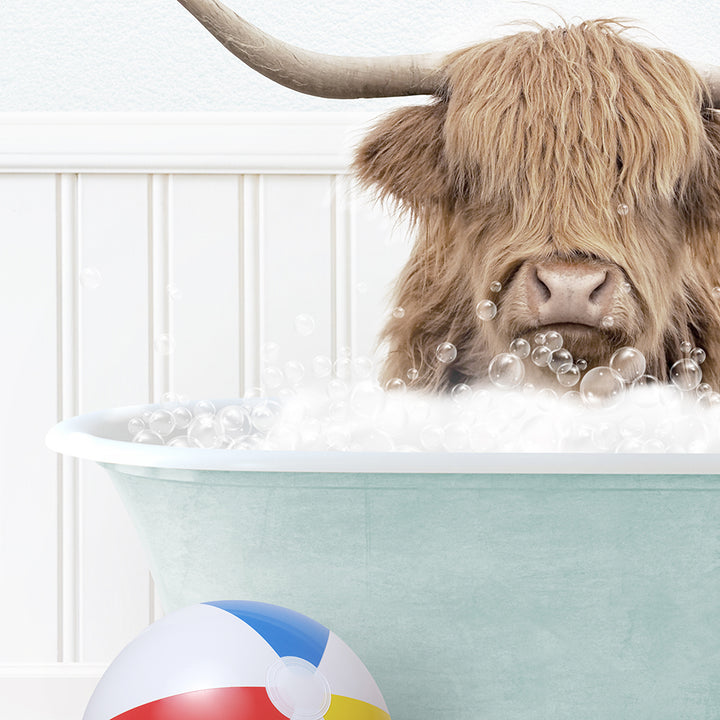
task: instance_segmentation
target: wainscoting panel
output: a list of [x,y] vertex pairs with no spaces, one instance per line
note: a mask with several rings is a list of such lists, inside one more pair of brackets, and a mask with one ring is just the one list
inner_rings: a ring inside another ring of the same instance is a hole
[[408,255],[407,226],[393,219],[355,187],[347,171],[353,145],[372,118],[357,114],[233,115],[11,115],[0,115],[0,317],[4,344],[0,359],[0,396],[4,409],[0,429],[0,716],[21,720],[77,720],[99,675],[124,645],[162,613],[138,538],[104,471],[93,463],[58,457],[44,447],[45,432],[60,419],[98,409],[158,400],[169,391],[197,399],[240,395],[264,382],[263,365],[301,361],[309,374],[314,356],[370,355],[388,309],[390,287]]

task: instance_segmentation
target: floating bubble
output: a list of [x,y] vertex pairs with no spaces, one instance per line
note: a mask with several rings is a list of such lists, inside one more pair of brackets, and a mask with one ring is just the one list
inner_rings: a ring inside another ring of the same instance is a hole
[[382,411],[385,403],[386,397],[382,389],[377,383],[370,381],[365,381],[355,385],[350,396],[350,403],[351,407],[356,414],[362,418],[371,420],[377,418]]
[[480,301],[476,306],[476,314],[479,319],[486,321],[495,318],[497,314],[497,307],[493,301],[486,299]]
[[698,398],[698,405],[703,408],[707,410],[714,410],[720,408],[720,393],[714,392],[710,392],[705,394]]
[[469,401],[473,396],[473,391],[471,387],[464,383],[459,383],[452,388],[451,393],[452,399],[457,403],[463,403]]
[[352,371],[355,378],[362,379],[368,379],[372,375],[373,369],[373,362],[371,358],[363,356],[352,359]]
[[571,387],[577,384],[580,379],[581,372],[576,364],[569,363],[561,366],[556,372],[558,383],[564,387]]
[[175,343],[174,339],[167,333],[162,333],[157,335],[154,342],[154,351],[160,355],[169,355],[174,351]]
[[215,418],[211,415],[201,415],[193,420],[188,429],[188,437],[193,444],[197,447],[208,449],[217,449],[222,445],[223,441],[222,429],[216,425]]
[[280,409],[280,405],[276,401],[270,400],[266,400],[254,406],[251,411],[250,418],[252,425],[260,432],[267,432],[277,422]]
[[342,378],[332,378],[327,384],[326,391],[329,398],[334,401],[343,399],[348,395],[350,390],[347,383]]
[[587,360],[583,359],[578,359],[575,364],[577,365],[578,369],[582,372],[586,370],[588,365],[588,364]]
[[397,319],[402,319],[405,315],[405,310],[403,307],[397,306],[399,307],[395,307],[392,311],[392,316]]
[[511,354],[515,355],[521,359],[525,359],[530,355],[531,349],[530,343],[523,338],[515,338],[510,344],[509,351],[510,349]]
[[174,414],[167,410],[161,409],[153,412],[148,423],[149,429],[164,438],[172,434],[176,425]]
[[299,314],[295,317],[294,324],[297,333],[302,336],[309,336],[315,331],[315,321],[314,317],[308,314]]
[[548,365],[552,351],[543,345],[539,345],[533,349],[531,356],[532,362],[539,367],[544,367]]
[[404,381],[400,378],[395,377],[388,380],[385,385],[385,390],[388,391],[401,392],[407,390],[406,385]]
[[305,374],[305,369],[302,363],[298,361],[291,360],[284,363],[283,369],[285,377],[291,385],[299,385],[303,379]]
[[181,406],[172,410],[175,421],[175,425],[177,429],[186,429],[192,421],[193,417],[192,411],[188,407]]
[[[548,366],[552,372],[556,373],[565,365],[572,364],[573,362],[572,354],[565,348],[559,348],[559,349],[552,351],[548,359]],[[550,349],[546,344],[548,350]]]
[[610,359],[609,366],[627,383],[632,383],[645,373],[646,365],[646,360],[642,352],[633,347],[625,346],[614,352]]
[[164,445],[164,440],[159,434],[148,429],[144,429],[137,433],[132,439],[133,442],[141,444]]
[[702,364],[706,359],[706,354],[705,350],[699,347],[694,347],[690,352],[690,359],[694,360],[698,365]]
[[546,333],[539,332],[541,333],[537,333],[534,337],[534,343],[539,346],[545,345]]
[[612,328],[615,324],[615,320],[613,316],[609,315],[604,315],[601,320],[601,326],[606,329]]
[[670,373],[670,378],[674,385],[680,390],[685,392],[696,389],[700,383],[702,378],[702,371],[698,364],[693,360],[689,358],[685,358],[678,361],[671,366]]
[[696,389],[696,394],[699,399],[711,393],[712,389],[711,385],[707,383],[700,383]]
[[206,416],[214,416],[216,412],[215,404],[208,400],[201,400],[196,403],[193,407],[193,413],[196,418]]
[[264,362],[274,364],[278,363],[280,356],[280,346],[277,342],[269,341],[264,344],[262,350],[262,358]]
[[643,374],[630,384],[633,391],[633,400],[635,404],[641,407],[651,407],[656,405],[660,402],[661,396],[662,383],[654,375]]
[[620,283],[620,290],[625,294],[630,294],[632,291],[632,287],[631,283],[627,281],[624,281]]
[[556,331],[548,331],[545,335],[545,339],[543,344],[547,347],[552,351],[558,350],[562,347],[563,343],[563,339],[560,333]]
[[333,370],[336,377],[345,380],[351,380],[353,369],[352,359],[348,356],[340,355],[333,365]]
[[717,299],[720,298],[720,286],[717,286],[713,287],[712,292],[713,297]]
[[592,408],[611,408],[617,406],[622,399],[624,390],[624,382],[621,376],[610,367],[600,366],[588,371],[582,379],[579,389],[585,404]]
[[333,365],[332,361],[328,356],[322,355],[318,355],[313,358],[312,363],[313,374],[318,378],[328,377],[332,372]]
[[128,430],[132,438],[140,432],[146,428],[146,421],[141,417],[137,416],[131,418],[128,422]]
[[168,296],[171,301],[177,301],[183,299],[183,294],[179,287],[171,283],[167,285],[166,289]]
[[261,378],[263,383],[267,388],[274,389],[279,388],[283,383],[285,378],[283,372],[279,367],[273,365],[269,365],[264,367],[261,373]]
[[407,376],[410,381],[416,381],[419,376],[419,372],[415,367],[411,368],[407,371]]
[[100,271],[94,267],[85,267],[80,271],[79,276],[80,284],[85,288],[91,290],[97,289],[102,283],[102,277]]
[[544,411],[553,410],[558,400],[557,392],[550,388],[543,388],[537,392],[536,399],[538,408]]
[[685,354],[689,354],[692,349],[692,344],[688,341],[683,341],[680,345],[681,352]]
[[622,216],[625,216],[629,214],[630,209],[628,205],[624,203],[620,203],[617,207],[617,213]]
[[245,407],[237,405],[226,405],[217,414],[217,420],[225,436],[233,440],[250,434],[252,430],[252,425],[248,411]]
[[510,353],[502,353],[495,356],[490,363],[488,370],[489,380],[496,386],[500,388],[507,389],[515,388],[522,384],[525,376],[525,368],[521,359]]
[[495,281],[490,284],[490,290],[495,293],[501,292],[502,288],[502,283],[498,281]]
[[444,342],[437,346],[436,351],[436,357],[441,363],[448,364],[455,360],[457,356],[457,349],[451,342]]

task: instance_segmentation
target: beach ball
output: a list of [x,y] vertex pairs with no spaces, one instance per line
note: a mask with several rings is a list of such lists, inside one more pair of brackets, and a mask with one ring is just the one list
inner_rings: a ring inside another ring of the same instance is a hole
[[389,720],[388,711],[378,686],[360,659],[341,639],[321,624],[297,612],[274,605],[248,601],[225,601],[194,605],[170,614],[151,625],[126,647],[111,664],[99,682],[83,716],[83,720],[287,720]]

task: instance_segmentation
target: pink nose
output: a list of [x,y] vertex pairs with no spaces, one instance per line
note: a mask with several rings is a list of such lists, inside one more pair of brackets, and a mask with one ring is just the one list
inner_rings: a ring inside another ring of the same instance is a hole
[[550,262],[540,263],[529,269],[526,282],[527,299],[529,308],[536,314],[539,324],[576,323],[599,327],[602,318],[610,310],[615,287],[615,282],[612,275],[607,269],[600,266],[580,263]]

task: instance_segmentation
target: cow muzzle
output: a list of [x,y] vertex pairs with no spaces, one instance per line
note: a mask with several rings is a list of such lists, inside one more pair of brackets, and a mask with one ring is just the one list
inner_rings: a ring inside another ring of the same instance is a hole
[[584,263],[574,263],[562,261],[548,261],[534,264],[527,268],[525,276],[525,292],[528,309],[539,326],[569,324],[600,328],[603,320],[611,311],[617,286],[615,267],[606,264]]

